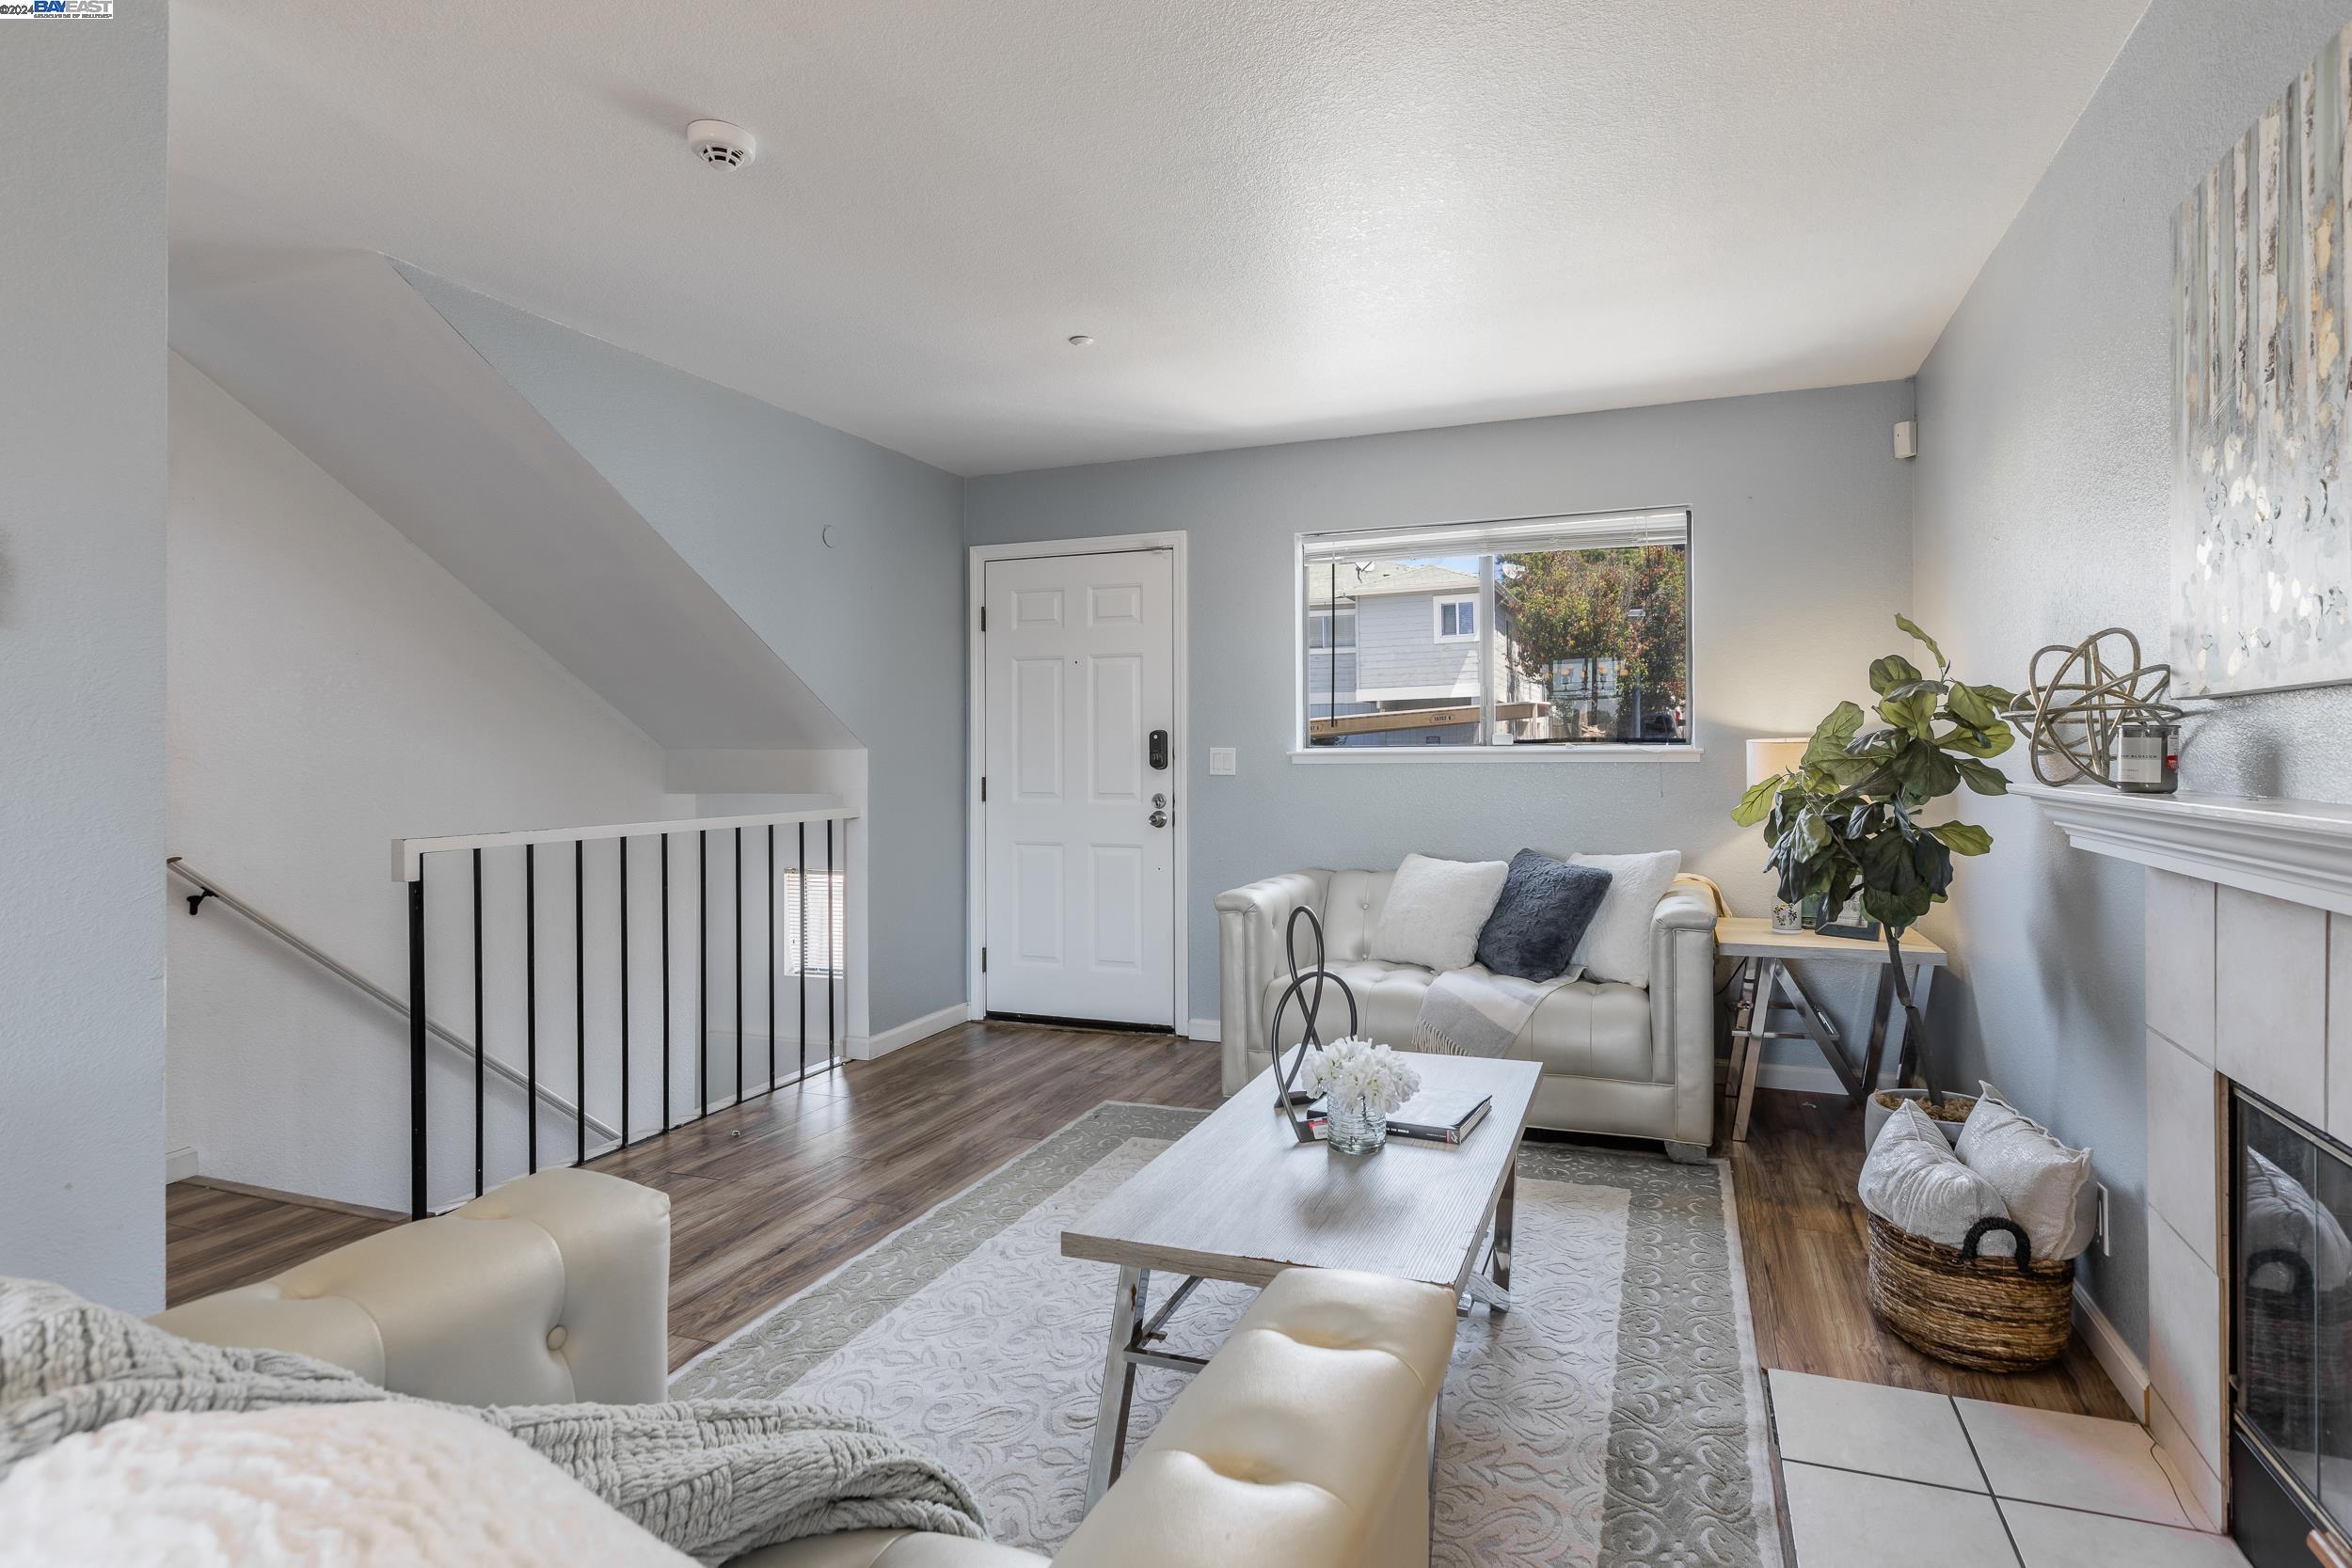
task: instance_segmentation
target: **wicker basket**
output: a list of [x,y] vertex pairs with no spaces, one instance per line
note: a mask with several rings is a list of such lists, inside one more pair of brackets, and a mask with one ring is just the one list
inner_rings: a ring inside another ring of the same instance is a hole
[[[1906,1232],[1873,1214],[1868,1216],[1868,1283],[1871,1307],[1904,1340],[1929,1354],[1956,1365],[1983,1370],[2018,1371],[2047,1364],[2061,1354],[2070,1334],[2074,1262],[2032,1262],[2024,1232],[2008,1219],[1979,1220],[1958,1248]],[[1981,1236],[1995,1229],[2014,1236],[2018,1258],[1978,1256]]]

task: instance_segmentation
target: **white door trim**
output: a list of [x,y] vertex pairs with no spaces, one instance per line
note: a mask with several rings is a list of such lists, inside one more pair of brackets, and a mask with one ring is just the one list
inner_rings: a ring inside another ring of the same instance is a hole
[[1184,530],[1154,532],[967,546],[967,989],[969,1018],[984,1018],[986,991],[979,958],[986,932],[986,808],[979,799],[979,782],[985,764],[985,657],[979,616],[985,598],[985,566],[993,561],[1067,557],[1163,548],[1172,550],[1173,734],[1169,772],[1173,803],[1173,990],[1171,1017],[1180,1035],[1185,1033],[1189,1017],[1188,858],[1191,776],[1189,771],[1188,541]]

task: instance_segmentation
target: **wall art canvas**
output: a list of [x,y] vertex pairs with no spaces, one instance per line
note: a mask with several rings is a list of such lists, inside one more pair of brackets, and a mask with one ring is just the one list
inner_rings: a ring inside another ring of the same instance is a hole
[[2347,105],[2352,105],[2352,27],[2328,44],[2188,194],[2173,220],[2173,432],[2171,657],[2179,691],[2217,695],[2352,681],[2352,476],[2346,476],[2345,208],[2352,192],[2352,160],[2346,160]]

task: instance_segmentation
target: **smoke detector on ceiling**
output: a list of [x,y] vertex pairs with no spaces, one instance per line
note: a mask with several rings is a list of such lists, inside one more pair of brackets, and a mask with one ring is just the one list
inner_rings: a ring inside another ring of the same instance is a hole
[[756,144],[753,135],[739,126],[715,119],[697,119],[687,128],[687,138],[691,150],[705,162],[721,167],[733,168],[750,163],[755,155]]

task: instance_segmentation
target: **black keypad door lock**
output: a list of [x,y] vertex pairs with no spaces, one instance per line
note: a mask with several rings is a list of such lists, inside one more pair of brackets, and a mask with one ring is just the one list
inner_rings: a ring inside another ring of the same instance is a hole
[[1155,729],[1149,733],[1149,766],[1155,770],[1165,770],[1169,767],[1168,754],[1169,732],[1164,729]]

